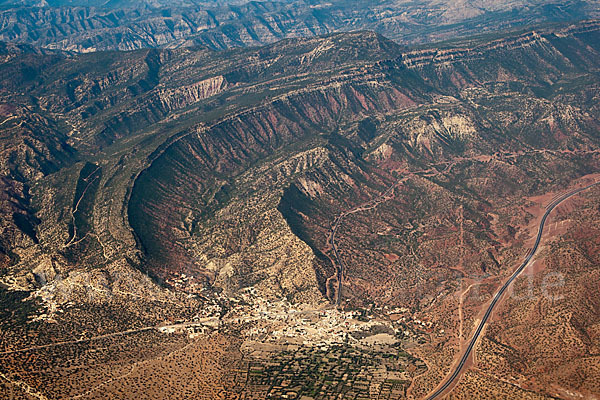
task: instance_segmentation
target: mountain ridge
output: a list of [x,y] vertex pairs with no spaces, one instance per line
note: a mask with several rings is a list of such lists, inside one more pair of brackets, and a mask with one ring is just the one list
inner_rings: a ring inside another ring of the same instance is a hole
[[[179,354],[219,371],[217,382],[206,382],[192,392],[256,393],[262,383],[246,377],[248,353],[255,368],[281,363],[288,345],[319,352],[325,342],[348,353],[347,342],[389,335],[395,343],[384,349],[389,365],[375,352],[363,357],[385,366],[388,381],[418,398],[438,384],[477,319],[477,311],[527,249],[540,200],[573,185],[582,184],[600,172],[598,79],[600,23],[585,22],[470,39],[428,49],[403,47],[370,31],[329,34],[323,37],[286,39],[263,47],[216,50],[186,48],[74,53],[9,45],[0,66],[1,196],[0,291],[3,336],[0,372],[51,397],[96,396],[93,388],[102,385],[103,395],[122,391],[120,379],[113,379],[113,366],[162,365],[177,365]],[[505,371],[527,383],[551,381],[554,372],[537,376],[532,369],[496,368],[512,356],[494,351],[495,343],[511,343],[501,332],[522,327],[493,326],[479,354],[495,376],[468,375],[456,392],[473,396],[478,378],[492,394],[506,389],[495,380]],[[586,308],[586,298],[564,290],[565,303],[544,303],[574,341],[582,330],[592,338],[597,317]],[[245,355],[203,349],[192,354],[175,349],[194,348],[196,341],[234,343]],[[597,206],[592,193],[582,204],[588,226],[593,226]],[[573,354],[555,361],[561,365],[586,365],[586,357]],[[594,391],[593,381],[572,379],[573,390]],[[582,245],[572,231],[562,259]],[[572,306],[578,310],[577,331],[563,312]],[[587,278],[579,268],[576,276],[564,276],[569,288]],[[515,308],[527,314],[530,300],[512,299]],[[571,208],[559,211],[569,222],[581,219]],[[317,378],[300,376],[307,394]],[[535,387],[536,396],[553,396],[550,387]],[[531,393],[513,386],[513,397],[527,398]],[[63,373],[76,362],[78,379]],[[301,331],[304,344],[287,342]],[[144,391],[143,377],[128,375]],[[278,379],[276,374],[266,373],[259,379]],[[554,235],[562,235],[554,220]],[[36,362],[25,362],[34,352]]]
[[353,2],[338,0],[323,5],[314,2],[297,0],[290,2],[258,2],[206,5],[175,5],[165,8],[126,8],[102,9],[79,7],[10,8],[0,12],[0,40],[35,44],[41,47],[85,52],[110,49],[129,50],[145,47],[182,47],[201,46],[217,49],[262,45],[289,37],[306,37],[340,31],[349,31],[368,28],[403,44],[435,42],[451,37],[468,36],[478,32],[508,29],[512,26],[525,26],[554,21],[559,22],[599,17],[600,5],[596,0],[578,1],[556,4],[531,0],[506,4],[492,1],[483,5],[456,2],[440,3],[432,1],[416,4],[389,0],[375,6],[367,1]]

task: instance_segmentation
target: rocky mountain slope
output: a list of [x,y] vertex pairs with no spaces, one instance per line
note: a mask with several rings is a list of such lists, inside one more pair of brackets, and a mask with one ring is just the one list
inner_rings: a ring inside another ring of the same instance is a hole
[[[199,365],[217,380],[200,380],[193,393],[229,394],[266,390],[261,380],[276,376],[251,372],[273,367],[274,357],[248,362],[271,350],[282,367],[293,346],[308,346],[302,362],[321,364],[333,356],[319,353],[323,337],[343,326],[333,351],[348,351],[371,373],[369,360],[385,356],[369,354],[368,340],[391,337],[392,345],[380,347],[394,356],[385,376],[364,390],[360,370],[337,371],[356,380],[356,387],[338,386],[335,391],[381,390],[388,385],[404,397],[422,397],[440,382],[470,331],[480,308],[521,258],[530,243],[539,197],[593,178],[599,171],[598,67],[600,63],[600,22],[586,22],[408,49],[373,32],[341,33],[307,39],[288,39],[263,47],[216,52],[206,49],[153,49],[79,54],[3,44],[0,68],[1,200],[0,293],[2,304],[1,389],[56,398],[94,398],[135,385],[150,398],[164,392],[144,385],[145,371],[170,371],[178,365]],[[540,375],[555,377],[551,364],[538,363],[539,368],[487,369],[489,375],[477,375],[490,393],[503,390],[508,378],[528,383],[511,389],[516,397],[556,395],[557,389],[533,385]],[[583,324],[581,315],[593,314],[584,296],[572,297],[578,317],[560,319],[561,329],[576,331],[596,347],[595,323]],[[488,346],[507,339],[493,328],[483,349],[486,363],[500,363],[504,356]],[[594,380],[569,378],[581,393],[595,393]],[[309,392],[315,390],[315,376],[307,374],[298,386]],[[474,394],[476,379],[470,377],[458,393]],[[360,354],[343,346],[353,340],[364,344]],[[550,253],[549,263],[556,269],[562,253]],[[574,368],[591,360],[581,357],[571,359]],[[586,279],[578,269],[569,285]],[[569,240],[579,246],[584,240],[570,232]],[[584,249],[581,257],[593,257],[593,249]],[[319,323],[347,318],[323,328]],[[528,309],[525,301],[511,309]],[[478,296],[461,296],[475,289]],[[588,207],[598,207],[590,197]]]
[[287,1],[235,2],[120,2],[46,2],[43,7],[21,6],[19,2],[7,2],[5,8],[0,11],[0,40],[32,44],[41,47],[73,51],[128,50],[151,47],[185,47],[196,46],[217,49],[261,45],[292,37],[307,37],[335,32],[367,29],[372,30],[403,44],[429,42],[538,23],[547,23],[599,17],[600,6],[597,0],[576,0],[555,3],[536,0],[510,1],[423,1],[387,0],[382,2],[337,0],[330,2],[306,0]]

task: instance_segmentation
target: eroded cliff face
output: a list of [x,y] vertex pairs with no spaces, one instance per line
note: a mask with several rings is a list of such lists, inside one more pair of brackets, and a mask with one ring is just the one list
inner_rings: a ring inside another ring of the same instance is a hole
[[[539,152],[540,156],[565,154],[574,147],[586,152],[595,148],[598,121],[576,106],[557,105],[528,91],[558,79],[561,74],[579,69],[566,53],[551,44],[558,36],[531,33],[443,53],[451,56],[428,55],[418,63],[410,61],[414,52],[327,77],[326,81],[265,100],[252,110],[226,117],[198,132],[188,133],[164,150],[136,182],[130,207],[130,220],[151,259],[157,260],[156,270],[163,280],[186,271],[208,284],[213,281],[232,289],[232,276],[249,278],[247,285],[257,284],[252,262],[232,264],[229,260],[233,255],[257,252],[258,233],[246,228],[256,223],[237,224],[237,210],[245,210],[244,183],[237,182],[239,174],[262,175],[254,171],[282,152],[291,154],[315,143],[321,143],[327,151],[326,162],[296,173],[291,177],[282,176],[264,187],[263,202],[271,204],[290,182],[296,191],[285,190],[284,197],[300,191],[306,199],[290,198],[285,217],[292,228],[315,252],[315,274],[322,294],[328,296],[327,281],[335,273],[326,240],[329,222],[348,200],[353,204],[376,194],[396,179],[390,174],[412,174],[418,164],[429,179],[454,167],[456,158],[464,162],[488,163],[496,153],[507,152],[517,157],[544,148],[554,153]],[[495,178],[472,177],[473,182],[479,182],[477,192],[507,189],[506,196],[512,196],[510,180],[526,182],[529,166],[498,166],[503,172],[491,172]],[[432,192],[436,186],[447,200],[458,195],[462,202],[471,196],[434,179],[435,184],[422,182],[411,190]],[[480,210],[492,207],[489,202],[481,202],[476,196],[472,200],[474,224],[487,224]],[[494,257],[486,252],[471,261],[473,270],[480,270],[482,265],[498,265]],[[519,77],[511,90],[509,82],[493,79],[507,72]],[[591,26],[588,22],[570,40],[581,43]],[[295,213],[301,201],[308,201],[310,211]],[[473,247],[493,246],[494,239],[487,238]],[[377,115],[377,126],[370,126],[368,115]],[[597,58],[597,53],[589,47],[588,62]],[[546,67],[547,75],[538,75],[536,65]],[[432,162],[440,165],[437,171],[425,166]],[[327,40],[319,48],[331,50]],[[219,271],[219,265],[226,271],[226,280]],[[487,58],[498,62],[482,64]],[[486,187],[491,180],[496,189]],[[373,260],[361,264],[373,266]],[[527,65],[517,61],[528,59]],[[434,207],[447,208],[443,203]]]
[[[32,54],[28,49],[9,52],[10,60],[2,67],[7,111],[4,126],[19,125],[21,142],[8,142],[13,155],[4,158],[6,194],[17,200],[5,202],[17,219],[5,228],[36,242],[39,235],[54,251],[85,255],[90,263],[106,262],[125,252],[134,261],[142,254],[161,280],[180,270],[194,271],[202,282],[210,282],[219,272],[206,265],[214,255],[199,259],[193,244],[211,219],[230,204],[247,183],[235,183],[241,174],[249,174],[282,155],[311,150],[317,144],[327,150],[324,164],[333,164],[329,172],[305,163],[302,170],[276,178],[267,187],[272,204],[290,183],[310,198],[318,196],[367,198],[393,181],[392,176],[410,163],[447,162],[455,156],[482,161],[497,152],[528,152],[523,146],[559,151],[592,149],[596,144],[590,134],[599,124],[587,108],[596,106],[584,83],[568,92],[558,90],[564,80],[598,63],[594,39],[599,24],[588,22],[559,30],[532,32],[454,48],[408,52],[370,32],[307,40],[289,40],[264,49],[230,52],[227,56],[200,50],[145,50],[123,54],[103,53],[76,56],[60,54]],[[316,252],[317,278],[321,292],[332,267],[322,242],[319,249],[313,243],[322,239],[307,236],[303,239]],[[48,195],[59,182],[73,182],[70,195]],[[18,90],[28,91],[36,99],[34,105],[12,106],[29,100],[15,96]],[[220,258],[241,252],[243,247],[224,244]],[[381,175],[360,195],[357,191],[372,179],[373,167]],[[6,259],[19,239],[14,238],[3,245]],[[34,187],[36,210],[28,205],[30,186]],[[30,129],[26,135],[26,117],[44,129]],[[76,161],[92,155],[98,159],[89,165]],[[336,208],[320,204],[327,219]],[[32,161],[22,165],[9,164],[16,157]],[[306,176],[321,172],[321,182]],[[246,247],[256,239],[238,239]],[[331,195],[326,186],[340,186]],[[55,221],[38,220],[37,213]],[[92,68],[102,59],[104,68]],[[51,244],[58,236],[62,245]]]
[[[289,93],[262,106],[226,118],[202,131],[184,136],[164,151],[136,181],[130,205],[130,216],[132,224],[149,255],[164,264],[165,273],[180,273],[179,269],[203,274],[205,260],[198,262],[197,255],[189,254],[181,242],[193,236],[216,242],[210,253],[229,257],[234,253],[243,253],[255,242],[257,233],[245,232],[249,225],[239,223],[239,216],[235,212],[227,218],[234,218],[229,224],[234,231],[229,233],[226,228],[220,236],[214,232],[198,234],[205,224],[220,225],[214,218],[214,212],[228,213],[220,209],[229,207],[233,197],[240,201],[246,201],[243,194],[251,181],[237,183],[239,173],[261,178],[261,169],[275,175],[265,186],[262,200],[254,200],[257,204],[268,203],[273,209],[276,204],[276,195],[293,179],[312,168],[312,163],[296,161],[297,165],[289,174],[268,170],[262,164],[271,158],[287,154],[296,158],[295,151],[288,153],[287,148],[301,148],[322,140],[323,136],[332,133],[341,119],[351,121],[367,113],[403,108],[414,103],[399,91],[385,91],[382,86],[372,86],[351,82],[340,82]],[[165,240],[164,231],[169,231],[176,240]],[[247,208],[242,204],[237,204],[240,210]],[[155,193],[152,188],[162,188]],[[274,237],[280,235],[274,230]],[[275,168],[284,168],[276,164]]]
[[[131,323],[142,329],[172,322],[223,318],[250,291],[260,299],[321,308],[339,300],[342,308],[386,307],[409,310],[412,318],[431,322],[436,336],[407,325],[402,331],[432,368],[412,388],[419,396],[431,389],[458,349],[458,325],[468,330],[476,317],[474,301],[466,300],[464,321],[454,318],[462,282],[476,283],[482,297],[488,296],[517,261],[531,236],[531,197],[569,186],[570,182],[600,169],[598,103],[599,25],[592,21],[567,27],[447,44],[442,48],[409,51],[375,33],[363,32],[283,41],[267,47],[221,52],[185,49],[73,54],[7,46],[0,69],[2,206],[0,254],[2,290],[9,305],[20,310],[22,323],[9,336],[24,345],[44,344],[45,337],[68,341],[71,325],[96,334],[129,329]],[[27,336],[40,328],[47,336]],[[103,326],[103,317],[111,320],[110,328]]]
[[218,76],[209,78],[190,84],[192,85],[175,88],[165,88],[158,91],[157,96],[163,107],[170,111],[177,110],[196,103],[202,100],[206,99],[219,93],[226,88],[227,82],[223,76]]

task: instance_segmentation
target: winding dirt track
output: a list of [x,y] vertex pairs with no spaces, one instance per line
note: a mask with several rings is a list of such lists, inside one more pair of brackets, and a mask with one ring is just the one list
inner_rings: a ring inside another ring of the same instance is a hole
[[408,177],[403,177],[390,186],[381,194],[374,199],[368,201],[340,214],[335,218],[330,231],[329,242],[334,254],[338,287],[336,293],[336,299],[335,303],[339,306],[341,301],[341,297],[342,281],[345,267],[339,255],[338,248],[335,242],[335,237],[339,226],[343,219],[349,215],[356,213],[373,209],[383,202],[390,199],[393,192],[396,187],[405,181]]
[[425,399],[432,400],[441,396],[459,377],[461,372],[486,325],[496,305],[511,284],[529,264],[536,252],[540,244],[545,224],[547,219],[551,213],[559,204],[583,191],[600,184],[600,181],[581,188],[572,190],[558,197],[549,204],[540,222],[536,239],[532,250],[528,253],[523,262],[499,290],[493,298],[467,347],[464,352],[458,364],[453,371],[433,393]]
[[65,341],[55,342],[42,345],[37,345],[19,349],[0,351],[0,356],[10,354],[18,353],[50,348],[59,346],[76,344],[97,341],[103,339],[139,333],[152,330],[171,329],[178,329],[193,326],[199,326],[213,318],[206,318],[196,322],[184,322],[175,324],[150,326],[116,332],[92,337]]

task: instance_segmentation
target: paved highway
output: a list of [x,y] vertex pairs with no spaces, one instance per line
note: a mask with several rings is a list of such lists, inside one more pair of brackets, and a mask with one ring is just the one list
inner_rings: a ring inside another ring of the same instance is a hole
[[482,332],[494,308],[504,293],[512,283],[527,266],[535,254],[541,241],[544,226],[549,215],[560,203],[581,192],[599,184],[600,182],[596,182],[587,186],[573,190],[557,198],[548,205],[540,223],[535,243],[533,247],[517,270],[511,276],[495,295],[480,323],[476,331],[458,364],[452,373],[446,380],[443,385],[439,387],[436,391],[426,399],[431,400],[435,399],[442,394],[445,390],[449,388],[458,377],[467,360]]

